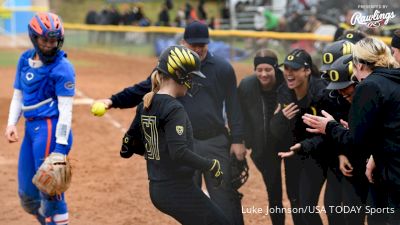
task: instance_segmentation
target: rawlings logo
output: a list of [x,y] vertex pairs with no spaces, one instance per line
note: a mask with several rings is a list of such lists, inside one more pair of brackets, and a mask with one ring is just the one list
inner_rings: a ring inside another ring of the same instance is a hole
[[361,25],[365,25],[370,28],[374,28],[379,27],[383,25],[387,25],[390,19],[392,19],[396,16],[393,11],[391,12],[386,13],[382,13],[378,10],[375,10],[373,14],[371,15],[364,16],[361,12],[355,12],[352,17],[351,20],[351,25],[359,24]]

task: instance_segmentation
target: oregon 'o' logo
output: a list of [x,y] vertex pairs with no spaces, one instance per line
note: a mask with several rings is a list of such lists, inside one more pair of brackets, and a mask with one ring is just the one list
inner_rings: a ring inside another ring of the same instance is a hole
[[346,36],[346,38],[352,39],[353,38],[353,34],[352,33],[348,33]]
[[339,80],[339,72],[335,70],[330,70],[329,72],[330,80],[334,82]]
[[323,56],[323,63],[326,64],[331,64],[333,62],[334,58],[332,53],[325,53]]
[[294,57],[293,55],[289,55],[287,58],[287,60],[291,61],[295,58]]

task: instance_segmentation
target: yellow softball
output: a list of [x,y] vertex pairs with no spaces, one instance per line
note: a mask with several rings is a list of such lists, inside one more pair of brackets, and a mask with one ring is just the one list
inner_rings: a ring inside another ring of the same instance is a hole
[[95,116],[99,116],[99,117],[104,115],[106,111],[106,107],[104,103],[100,102],[97,102],[93,104],[91,109],[91,113]]

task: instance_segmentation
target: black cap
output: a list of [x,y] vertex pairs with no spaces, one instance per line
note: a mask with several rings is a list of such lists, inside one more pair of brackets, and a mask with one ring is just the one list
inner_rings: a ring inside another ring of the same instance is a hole
[[210,42],[209,39],[209,35],[208,26],[198,21],[193,21],[193,22],[187,25],[184,32],[184,39],[187,43],[192,44],[207,44]]
[[342,56],[335,61],[331,66],[330,70],[328,72],[328,77],[330,82],[326,89],[334,90],[338,90],[343,89],[349,86],[354,83],[353,78],[352,80],[353,72],[352,55],[351,54]]
[[311,68],[312,64],[312,60],[311,57],[305,50],[301,49],[295,49],[285,57],[283,64],[284,65],[294,69],[299,69],[303,67],[307,68]]
[[340,40],[346,40],[354,44],[355,44],[362,39],[366,37],[367,37],[367,35],[361,31],[357,30],[356,30],[350,29],[352,30],[347,30],[337,39]]
[[322,65],[320,69],[321,71],[325,71],[329,70],[331,65],[335,61],[340,57],[344,55],[351,54],[352,52],[353,44],[350,42],[346,40],[339,40],[341,41],[336,41],[332,43],[331,43],[324,48],[322,54]]

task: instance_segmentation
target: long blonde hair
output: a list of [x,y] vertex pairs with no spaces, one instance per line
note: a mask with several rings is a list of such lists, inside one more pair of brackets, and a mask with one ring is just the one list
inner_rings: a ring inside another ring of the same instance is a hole
[[152,91],[146,94],[143,98],[144,107],[147,111],[151,105],[154,95],[159,91],[161,86],[162,80],[160,73],[156,70],[151,74],[152,87]]
[[384,42],[379,39],[371,37],[367,37],[357,42],[353,48],[353,56],[354,60],[362,63],[367,65],[371,70],[377,67],[394,68],[398,68],[399,64],[392,55],[390,49]]

